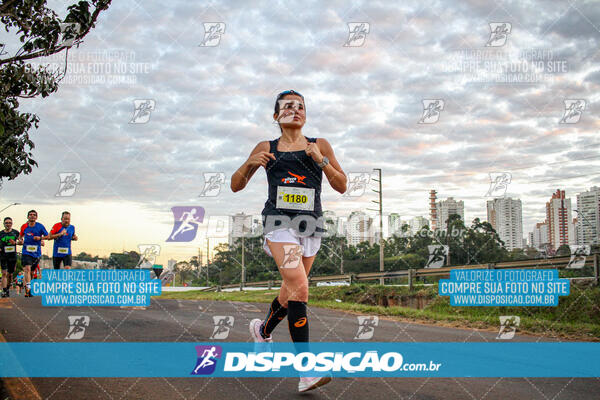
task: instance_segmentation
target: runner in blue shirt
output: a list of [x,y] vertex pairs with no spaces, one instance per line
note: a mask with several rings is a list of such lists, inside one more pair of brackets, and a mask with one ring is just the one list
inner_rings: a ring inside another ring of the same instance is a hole
[[31,209],[28,213],[28,222],[21,227],[19,240],[19,244],[23,244],[22,251],[21,263],[23,267],[24,277],[24,281],[26,289],[25,297],[31,297],[30,289],[31,271],[31,267],[36,265],[41,257],[41,250],[42,240],[48,239],[48,233],[45,227],[40,223],[36,222],[37,218],[37,212]]
[[48,239],[54,240],[53,257],[53,263],[54,269],[60,269],[62,262],[66,270],[67,269],[71,268],[72,262],[71,241],[75,241],[78,239],[75,233],[75,227],[70,224],[70,213],[67,211],[63,211],[61,218],[61,222],[55,224],[51,230]]

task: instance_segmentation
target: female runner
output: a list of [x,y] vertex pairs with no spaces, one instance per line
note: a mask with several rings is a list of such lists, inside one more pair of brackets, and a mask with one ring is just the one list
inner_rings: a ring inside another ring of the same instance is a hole
[[[324,172],[333,189],[341,193],[346,192],[347,178],[335,157],[332,147],[326,139],[305,137],[302,132],[306,117],[304,97],[293,89],[279,93],[276,99],[273,118],[279,125],[282,136],[273,140],[258,143],[247,160],[232,176],[231,188],[234,193],[245,188],[252,176],[261,166],[265,168],[268,182],[268,198],[262,211],[264,230],[264,250],[276,262],[283,281],[278,296],[273,300],[265,320],[255,319],[250,322],[250,332],[256,342],[272,342],[271,333],[280,321],[287,316],[290,335],[293,342],[309,342],[309,326],[307,312],[308,290],[308,275],[321,243],[322,224],[321,189],[322,176]],[[300,392],[310,390],[328,383],[332,378],[326,377],[301,377],[298,388]]]

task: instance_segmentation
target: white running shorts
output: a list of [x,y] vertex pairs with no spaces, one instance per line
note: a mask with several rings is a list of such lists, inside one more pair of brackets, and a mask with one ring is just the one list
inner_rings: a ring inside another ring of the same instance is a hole
[[272,257],[271,253],[266,240],[267,239],[272,242],[277,242],[294,243],[303,246],[303,257],[311,257],[317,254],[321,244],[321,237],[307,237],[299,236],[297,232],[291,228],[279,228],[264,235],[263,248],[268,255]]

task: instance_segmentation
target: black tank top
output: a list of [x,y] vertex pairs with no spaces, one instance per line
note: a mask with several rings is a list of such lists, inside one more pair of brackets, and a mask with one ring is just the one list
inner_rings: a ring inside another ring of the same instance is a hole
[[[306,154],[305,150],[282,152],[277,150],[277,146],[279,138],[270,141],[270,152],[274,154],[276,160],[269,159],[266,168],[268,187],[268,198],[262,211],[263,221],[264,226],[267,215],[285,215],[292,219],[298,215],[309,215],[317,219],[323,216],[320,196],[321,194],[322,170],[312,158]],[[315,189],[314,208],[312,211],[306,210],[296,210],[277,208],[277,186],[311,188]],[[306,223],[300,223],[300,233],[306,229]],[[316,143],[316,138],[305,137],[308,141]],[[315,232],[325,232],[318,226]],[[312,234],[308,236],[314,236],[313,232]],[[320,227],[322,224],[317,223]]]

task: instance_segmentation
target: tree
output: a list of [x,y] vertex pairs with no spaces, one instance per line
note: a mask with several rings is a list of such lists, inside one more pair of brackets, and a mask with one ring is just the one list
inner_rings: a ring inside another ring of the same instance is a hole
[[110,268],[123,269],[131,269],[135,268],[140,258],[140,254],[134,251],[129,252],[119,253],[111,253],[106,265]]
[[190,262],[186,261],[182,261],[175,264],[174,268],[174,272],[179,274],[182,283],[186,281],[194,275],[194,267]]
[[77,255],[74,255],[73,258],[80,261],[87,261],[94,262],[99,260],[101,258],[97,256],[92,256],[92,255],[85,252],[81,252]]
[[556,252],[556,256],[569,256],[571,255],[571,251],[569,245],[566,245],[564,244],[560,246],[559,247]]
[[[0,20],[4,25],[6,32],[14,32],[23,45],[16,53],[5,58],[0,58],[0,147],[3,153],[0,162],[0,181],[4,178],[13,179],[22,173],[28,174],[37,163],[32,157],[33,142],[29,135],[30,128],[39,126],[39,118],[33,113],[22,113],[18,111],[20,98],[46,97],[58,90],[58,84],[66,72],[54,71],[45,66],[34,67],[27,61],[59,53],[65,50],[65,59],[68,59],[68,49],[74,44],[78,45],[95,24],[100,13],[109,7],[111,0],[101,0],[81,1],[68,7],[68,14],[62,21],[53,10],[46,7],[46,0],[5,0],[0,6]],[[5,44],[0,42],[0,50],[4,50]]]

